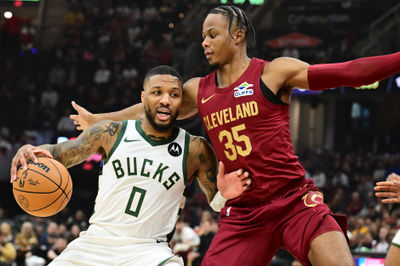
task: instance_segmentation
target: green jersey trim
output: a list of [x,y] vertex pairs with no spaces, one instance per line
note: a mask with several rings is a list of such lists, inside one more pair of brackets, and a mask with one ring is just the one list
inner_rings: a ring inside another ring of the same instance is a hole
[[394,243],[392,241],[391,245],[395,246],[399,248],[400,248],[400,244]]
[[175,256],[170,256],[172,257],[169,257],[161,262],[162,263],[160,263],[156,266],[162,266],[163,265],[169,260]]
[[122,127],[115,142],[108,155],[104,162],[104,165],[107,164],[107,163],[118,146],[121,141],[122,138],[125,133],[125,132],[127,125],[127,120],[123,120],[125,121],[122,121]]
[[187,132],[186,131],[185,138],[185,143],[183,156],[182,165],[184,179],[184,183],[186,186],[188,178],[187,177],[187,160],[189,147],[190,139],[190,134]]
[[141,126],[141,121],[143,120],[136,120],[135,125],[136,129],[138,132],[150,145],[155,146],[163,145],[171,142],[175,140],[179,133],[179,128],[175,127],[173,129],[171,137],[167,139],[160,141],[152,139],[145,133]]

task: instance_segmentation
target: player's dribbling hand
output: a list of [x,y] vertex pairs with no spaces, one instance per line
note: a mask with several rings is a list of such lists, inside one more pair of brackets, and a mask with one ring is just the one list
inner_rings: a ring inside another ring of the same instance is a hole
[[77,111],[77,114],[70,115],[70,119],[72,119],[73,120],[77,130],[84,130],[94,123],[94,115],[90,112],[73,101],[71,103],[73,108]]
[[228,199],[233,199],[238,197],[245,191],[249,189],[251,184],[251,180],[247,171],[243,171],[243,169],[240,169],[227,174],[225,174],[225,170],[223,162],[219,162],[219,166],[217,178],[217,186],[224,198]]
[[27,159],[29,159],[36,163],[38,161],[37,157],[38,155],[43,156],[45,156],[52,159],[53,158],[49,151],[43,149],[38,147],[33,146],[29,144],[26,144],[20,148],[14,156],[12,160],[10,172],[10,177],[11,177],[10,181],[11,183],[17,179],[16,172],[17,174],[17,168],[20,164],[24,171],[25,170],[27,169]]
[[375,194],[376,197],[382,197],[386,199],[382,199],[382,203],[400,203],[400,177],[396,174],[393,173],[388,176],[386,181],[378,182],[377,182],[375,187],[374,188],[375,191],[377,191]]

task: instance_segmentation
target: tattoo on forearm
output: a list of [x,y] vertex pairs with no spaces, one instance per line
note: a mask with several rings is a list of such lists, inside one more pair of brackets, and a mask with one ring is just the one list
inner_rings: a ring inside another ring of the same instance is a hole
[[211,167],[213,168],[208,169],[206,173],[207,177],[207,179],[211,182],[216,184],[217,183],[216,176],[217,174],[215,170],[215,167]]
[[107,123],[101,122],[100,123],[92,127],[89,131],[85,131],[76,139],[50,147],[50,152],[56,160],[58,160],[62,163],[67,167],[73,166],[83,161],[88,158],[91,154],[96,152],[100,148],[114,140],[114,138],[109,138],[116,135],[122,123],[112,122]]
[[102,132],[103,134],[103,129],[99,127],[95,127],[91,129],[89,133],[89,136],[91,136],[96,140],[98,140],[101,136]]
[[120,126],[120,123],[114,122],[110,122],[108,126],[107,124],[105,131],[103,132],[106,132],[110,134],[110,136],[114,136],[118,130]]

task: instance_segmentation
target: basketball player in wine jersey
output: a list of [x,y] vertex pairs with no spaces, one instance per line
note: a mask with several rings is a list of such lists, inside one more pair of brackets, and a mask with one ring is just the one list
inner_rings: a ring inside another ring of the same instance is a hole
[[[400,71],[400,53],[359,59],[342,63],[311,65],[296,59],[283,57],[275,59],[270,62],[247,56],[247,46],[255,44],[255,35],[253,27],[249,19],[241,9],[233,6],[221,6],[212,9],[205,18],[202,30],[204,54],[209,62],[217,70],[202,78],[193,78],[185,82],[183,104],[179,118],[189,118],[198,111],[219,160],[223,161],[228,171],[240,167],[248,170],[252,178],[252,188],[240,197],[227,202],[225,207],[221,212],[220,227],[203,261],[203,265],[267,265],[279,247],[288,250],[304,265],[354,265],[345,235],[346,229],[346,218],[334,215],[323,202],[323,194],[314,186],[312,181],[305,179],[305,171],[294,154],[292,146],[289,125],[289,107],[291,92],[294,87],[313,90],[320,90],[342,86],[357,87],[383,79]],[[102,114],[93,114],[74,103],[72,104],[79,114],[71,116],[78,128],[84,128],[101,119],[120,120],[144,116],[140,103],[117,112]]]
[[[146,75],[142,97],[146,116],[141,120],[125,120],[121,122],[103,121],[96,123],[83,132],[77,139],[54,145],[42,145],[38,147],[27,145],[20,148],[13,160],[11,172],[11,182],[15,179],[16,165],[21,164],[26,167],[26,157],[36,161],[36,154],[43,154],[56,159],[68,167],[78,164],[97,151],[103,155],[104,163],[99,178],[99,187],[94,212],[90,219],[90,225],[86,234],[71,242],[66,249],[50,265],[183,265],[182,258],[175,257],[168,245],[168,236],[174,229],[180,204],[186,184],[197,178],[211,205],[218,194],[216,185],[217,163],[215,155],[210,145],[202,138],[189,135],[185,130],[175,127],[174,122],[178,114],[182,101],[182,82],[180,76],[172,67],[160,66],[152,69]],[[239,170],[226,175],[223,174],[223,164],[218,171],[218,184],[224,197],[230,199],[237,197],[248,187],[248,173]]]

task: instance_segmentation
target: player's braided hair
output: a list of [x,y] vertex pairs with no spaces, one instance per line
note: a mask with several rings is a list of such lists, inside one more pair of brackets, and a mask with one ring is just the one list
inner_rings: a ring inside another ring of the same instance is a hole
[[253,47],[255,44],[255,31],[253,26],[250,20],[243,10],[237,7],[233,6],[224,5],[224,6],[215,7],[208,12],[208,14],[220,14],[228,18],[229,24],[229,28],[228,28],[230,36],[233,38],[232,34],[231,33],[232,22],[235,20],[238,29],[243,30],[245,33],[245,39],[247,43],[248,47]]

